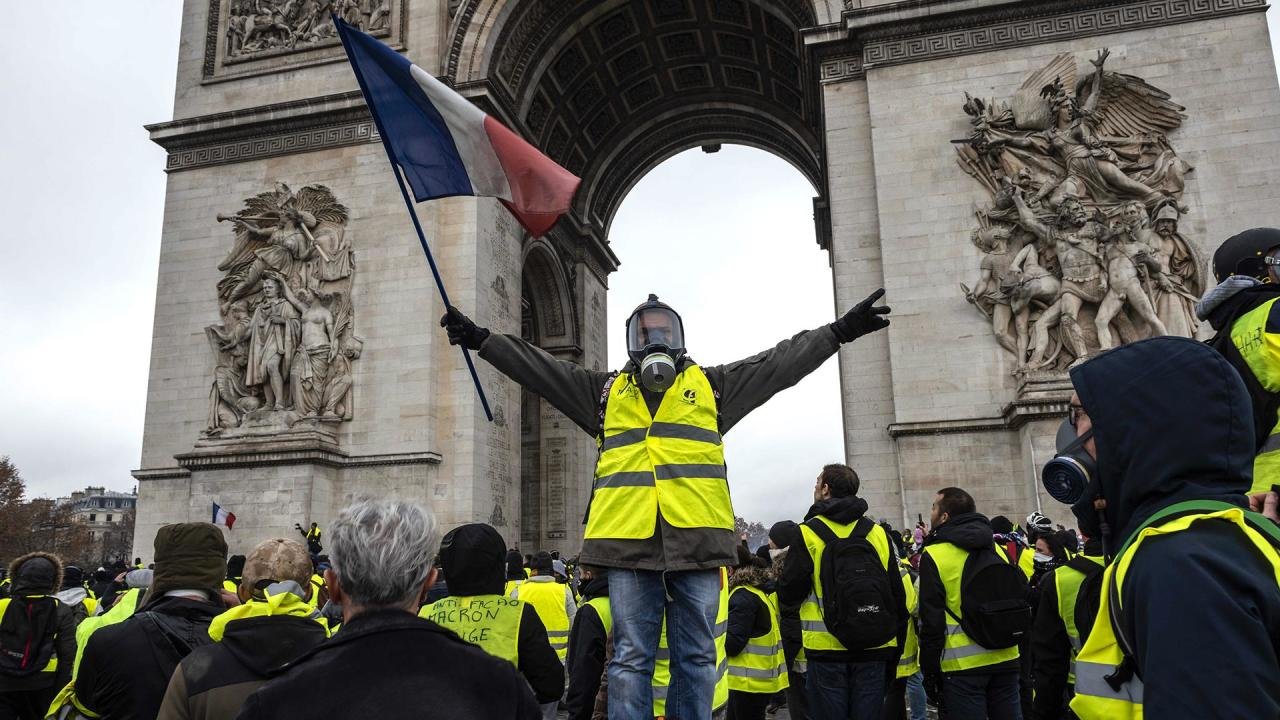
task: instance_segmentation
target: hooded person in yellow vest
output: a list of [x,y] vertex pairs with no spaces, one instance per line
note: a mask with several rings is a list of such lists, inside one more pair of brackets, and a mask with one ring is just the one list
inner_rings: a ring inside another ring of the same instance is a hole
[[728,623],[725,647],[728,664],[728,717],[737,720],[764,720],[768,704],[774,695],[788,687],[788,670],[783,649],[775,582],[769,569],[756,566],[752,560],[734,570],[729,580],[730,590]]
[[[788,670],[788,687],[786,691],[786,705],[793,718],[808,718],[808,706],[806,690],[807,658],[804,653],[800,615],[800,609],[804,599],[786,602],[779,593],[780,628]],[[768,547],[775,577],[781,578],[787,557],[793,547],[805,547],[799,526],[793,521],[785,520],[774,524],[769,530]]]
[[1203,321],[1207,321],[1217,333],[1208,343],[1224,356],[1241,377],[1251,400],[1255,455],[1250,493],[1264,493],[1280,482],[1280,302],[1280,228],[1254,228],[1230,237],[1215,251],[1212,266],[1217,284],[1195,306],[1196,315]]
[[614,626],[608,592],[608,570],[588,565],[578,565],[577,570],[582,590],[582,601],[571,628],[566,666],[569,674],[565,704],[569,720],[590,720],[606,663],[606,645]]
[[477,523],[459,526],[444,536],[439,553],[441,567],[448,574],[450,595],[421,608],[419,615],[451,630],[464,640],[514,664],[528,683],[539,703],[545,705],[558,703],[565,689],[565,673],[560,659],[550,642],[535,605],[502,595],[506,572],[506,545],[496,529],[486,524]]
[[8,576],[12,582],[10,596],[0,600],[0,717],[25,720],[43,717],[54,697],[70,678],[76,652],[73,608],[59,601],[53,594],[62,584],[63,565],[56,555],[38,552],[19,557],[10,564]]
[[[1006,647],[985,647],[966,630],[964,584],[965,568],[970,556],[990,548],[998,561],[1012,565],[1010,559],[995,545],[993,531],[987,518],[978,512],[973,498],[963,489],[948,487],[939,491],[932,506],[930,528],[919,562],[919,590],[918,601],[920,664],[926,690],[931,700],[937,700],[949,720],[1021,720],[1019,651],[1016,640]],[[1026,594],[1025,576],[1018,568],[1013,573],[1019,580],[1023,602]]]
[[690,719],[703,717],[710,706],[716,678],[713,628],[720,587],[715,569],[734,563],[736,540],[721,436],[751,411],[816,369],[844,343],[888,326],[888,308],[873,306],[885,291],[878,290],[831,325],[801,333],[756,356],[726,365],[701,367],[688,357],[681,316],[654,295],[635,309],[627,321],[628,362],[619,373],[591,371],[574,362],[559,360],[516,336],[492,334],[451,306],[442,320],[451,342],[472,349],[510,378],[540,396],[598,441],[599,453],[580,562],[631,571],[611,578],[610,595],[616,617],[614,661],[610,665],[610,715],[615,718],[652,717],[651,681],[665,605],[672,632],[687,640],[673,645],[678,654],[672,658],[673,687],[680,689],[671,713]]
[[545,628],[546,635],[562,665],[567,657],[569,632],[578,608],[571,588],[557,581],[553,575],[553,559],[548,552],[540,551],[534,555],[532,562],[533,575],[514,589],[512,597],[529,604],[536,610]]
[[1112,560],[1103,574],[1098,616],[1076,659],[1073,712],[1083,720],[1280,717],[1280,536],[1271,520],[1250,512],[1246,494],[1255,460],[1249,397],[1241,379],[1223,357],[1204,345],[1184,338],[1158,337],[1109,351],[1072,369],[1070,413],[1059,434],[1058,455],[1046,464],[1042,477],[1047,493],[1070,506],[1084,534],[1100,538]]
[[1035,718],[1061,718],[1066,708],[1065,702],[1074,692],[1076,656],[1092,628],[1098,607],[1098,593],[1104,561],[1100,539],[1089,539],[1085,544],[1084,552],[1049,572],[1041,582],[1030,644],[1034,665],[1035,694],[1034,695]]

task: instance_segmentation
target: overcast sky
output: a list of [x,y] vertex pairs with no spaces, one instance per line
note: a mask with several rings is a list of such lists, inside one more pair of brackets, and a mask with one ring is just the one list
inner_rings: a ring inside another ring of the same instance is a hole
[[[57,496],[91,484],[124,490],[134,486],[129,472],[139,464],[165,180],[163,151],[148,140],[142,124],[171,119],[181,2],[147,3],[143,12],[122,12],[118,3],[62,1],[12,4],[5,16],[13,28],[57,28],[57,43],[48,32],[11,32],[0,46],[0,93],[8,110],[0,116],[0,318],[6,339],[0,343],[0,455],[10,454],[33,495]],[[812,187],[787,163],[760,151],[728,145],[717,155],[689,150],[647,174],[622,205],[610,238],[624,266],[609,280],[611,362],[622,364],[622,322],[648,292],[656,292],[683,314],[692,356],[703,364],[727,363],[766,348],[797,331],[829,322],[834,316],[828,260],[815,244],[811,213]],[[804,513],[817,467],[842,456],[837,371],[833,360],[797,387],[776,397],[726,436],[736,510],[747,518],[770,522]],[[670,257],[686,257],[695,247],[698,272],[687,279],[660,271]],[[1279,44],[1272,10],[1272,46]]]

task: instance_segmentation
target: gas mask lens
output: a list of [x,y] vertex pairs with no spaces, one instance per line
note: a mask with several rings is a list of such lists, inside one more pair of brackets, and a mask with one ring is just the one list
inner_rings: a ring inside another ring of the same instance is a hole
[[656,346],[668,351],[685,348],[680,319],[674,312],[665,308],[648,308],[635,313],[628,324],[628,352],[633,353],[645,353]]
[[1096,474],[1096,463],[1083,447],[1085,442],[1092,437],[1092,429],[1079,437],[1069,420],[1064,420],[1057,433],[1056,440],[1057,455],[1046,463],[1042,471],[1042,484],[1048,494],[1056,500],[1068,505],[1073,505],[1083,499],[1091,480]]

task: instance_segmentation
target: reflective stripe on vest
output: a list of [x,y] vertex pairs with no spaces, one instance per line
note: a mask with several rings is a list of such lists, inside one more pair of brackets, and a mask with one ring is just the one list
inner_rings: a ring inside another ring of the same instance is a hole
[[[941,660],[941,670],[945,673],[984,667],[1009,661],[1019,657],[1018,646],[993,650],[980,646],[966,634],[956,619],[962,617],[960,589],[963,566],[971,553],[950,543],[942,542],[928,545],[923,550],[933,561],[946,594],[945,601],[948,612],[944,613],[946,621],[946,634]],[[1000,547],[996,546],[995,551],[1000,558],[1008,562],[1007,556]]]
[[713,391],[702,369],[692,364],[677,375],[675,382],[665,393],[655,416],[651,414],[634,376],[619,375],[611,386],[605,410],[603,433],[598,440],[599,454],[585,535],[585,539],[646,539],[654,535],[659,510],[667,523],[680,528],[715,528],[733,530],[734,522],[725,469],[723,446],[718,429],[718,413]]
[[[804,523],[800,527],[806,550],[812,560],[813,567],[811,592],[801,606],[799,613],[801,623],[803,647],[808,650],[831,651],[844,651],[848,650],[826,627],[823,617],[823,592],[820,579],[822,558],[825,542]],[[879,525],[872,527],[866,538],[875,550],[888,572],[891,560],[887,534]],[[846,538],[851,534],[856,523],[840,524],[819,515],[817,519],[827,525],[838,538]],[[896,647],[898,641],[894,638],[875,649]]]
[[[1262,304],[1238,318],[1231,328],[1231,340],[1258,382],[1264,389],[1275,392],[1280,386],[1280,334],[1268,332],[1267,325],[1273,306],[1280,298],[1275,298]],[[1280,418],[1254,459],[1254,479],[1250,493],[1260,493],[1269,491],[1272,485],[1280,482]]]
[[907,624],[907,632],[903,652],[899,660],[895,677],[899,679],[913,676],[919,669],[918,639],[916,628],[916,618],[918,614],[918,594],[917,589],[910,573],[906,568],[899,568],[905,592],[906,601],[909,617]]
[[451,630],[463,640],[479,647],[491,655],[507,660],[518,666],[519,629],[523,615],[523,602],[497,595],[482,595],[467,597],[449,596],[425,606],[419,611],[419,615]]
[[1233,508],[1211,512],[1196,512],[1142,528],[1127,544],[1116,559],[1104,572],[1099,613],[1094,626],[1077,658],[1075,696],[1070,704],[1071,710],[1082,720],[1140,720],[1143,716],[1143,684],[1136,674],[1116,689],[1106,679],[1123,663],[1124,655],[1114,625],[1115,608],[1111,608],[1112,587],[1122,587],[1131,563],[1147,538],[1185,531],[1197,522],[1215,520],[1234,523],[1273,568],[1275,582],[1280,585],[1280,554],[1268,539],[1248,524],[1243,509]]
[[550,645],[555,651],[560,661],[564,663],[567,655],[569,628],[569,620],[566,608],[566,586],[556,582],[525,581],[516,588],[515,595],[517,599],[533,605],[545,627]]
[[769,629],[762,635],[750,638],[739,654],[728,658],[728,686],[731,691],[772,694],[787,688],[789,683],[779,623],[779,615],[776,594],[767,594],[754,587],[743,585],[733,589],[732,593],[745,592],[756,596],[765,606],[769,619]]
[[[1075,612],[1081,585],[1086,576],[1079,571],[1064,565],[1053,570],[1054,575],[1059,617],[1063,624],[1071,645],[1071,651],[1068,678],[1068,683],[1072,684],[1076,682],[1075,668],[1078,654],[1082,646],[1079,629],[1075,621]],[[1089,560],[1103,567],[1103,559],[1098,556],[1081,555]]]
[[[51,673],[56,671],[58,663],[56,639],[57,639],[56,626],[56,619],[53,625],[55,631],[50,640],[53,645],[53,650],[49,659],[39,673]],[[5,613],[10,605],[13,598],[4,598],[0,600],[0,622],[2,622]],[[54,598],[55,603],[54,608],[55,613],[58,613],[57,607],[63,603]],[[23,596],[32,599],[47,597],[42,595],[38,596]],[[31,648],[35,652],[39,648]]]
[[610,602],[608,596],[598,596],[590,599],[583,605],[591,607],[595,610],[600,619],[606,634],[607,635],[611,634],[613,628]]
[[[715,624],[713,630],[716,653],[716,664],[717,681],[713,695],[712,710],[718,710],[728,702],[728,665],[725,645],[727,636],[728,616],[728,607],[727,568],[721,567],[720,572],[720,593]],[[670,651],[667,644],[666,629],[666,619],[664,614],[652,680],[654,717],[666,716],[665,706],[670,677]]]

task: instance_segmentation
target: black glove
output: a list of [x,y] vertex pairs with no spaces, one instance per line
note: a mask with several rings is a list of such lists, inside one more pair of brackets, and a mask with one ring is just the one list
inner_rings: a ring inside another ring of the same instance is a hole
[[925,692],[928,704],[941,708],[942,706],[942,692],[943,676],[939,673],[924,673],[922,681],[923,688]]
[[450,305],[445,315],[441,318],[440,325],[447,329],[450,345],[460,345],[469,350],[478,351],[491,332],[487,329],[479,327],[458,309]]
[[843,316],[835,322],[831,326],[840,342],[845,343],[850,342],[862,336],[882,329],[889,326],[889,319],[882,316],[890,314],[890,308],[886,306],[872,306],[884,295],[885,291],[882,287],[856,305]]

